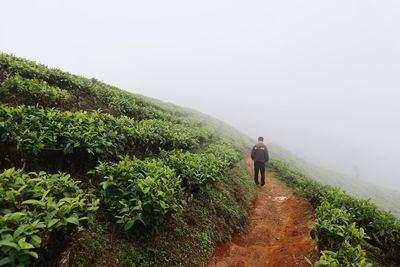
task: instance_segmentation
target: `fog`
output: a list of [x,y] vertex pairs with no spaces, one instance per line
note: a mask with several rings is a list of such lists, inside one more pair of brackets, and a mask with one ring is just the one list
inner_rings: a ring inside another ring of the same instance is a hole
[[395,0],[377,1],[368,0],[302,1],[289,0],[277,1],[98,1],[10,1],[2,1],[0,21],[0,51],[11,53],[77,74],[96,78],[124,89],[196,109],[231,124],[255,140],[261,134],[267,142],[279,144],[305,159],[319,165],[353,176],[357,167],[361,179],[400,190],[400,104],[400,2]]

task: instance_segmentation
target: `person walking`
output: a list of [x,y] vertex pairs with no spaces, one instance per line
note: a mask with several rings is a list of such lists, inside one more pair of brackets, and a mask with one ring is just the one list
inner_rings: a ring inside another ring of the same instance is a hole
[[253,148],[251,152],[251,158],[254,162],[254,180],[256,185],[260,184],[259,183],[258,176],[258,172],[262,173],[261,174],[261,186],[264,187],[265,185],[265,171],[267,163],[269,160],[269,156],[267,148],[265,144],[263,143],[264,139],[263,137],[258,137],[258,142]]

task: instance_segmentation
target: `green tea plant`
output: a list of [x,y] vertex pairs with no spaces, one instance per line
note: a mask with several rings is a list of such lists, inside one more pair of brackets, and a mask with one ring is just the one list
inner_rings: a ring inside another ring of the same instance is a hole
[[129,230],[136,224],[141,223],[148,227],[156,226],[165,219],[167,215],[180,209],[183,192],[180,178],[176,176],[173,170],[161,164],[155,160],[142,160],[126,157],[117,163],[100,163],[93,173],[103,178],[101,185],[101,192],[102,200],[106,206],[108,211],[117,218],[117,223],[122,224],[125,230]]
[[17,170],[13,168],[0,173],[0,234],[1,238],[0,245],[0,266],[4,265],[19,266],[31,266],[35,260],[39,258],[38,250],[42,245],[49,242],[50,234],[56,230],[66,230],[71,225],[78,226],[81,221],[88,220],[90,214],[97,210],[99,201],[84,193],[79,187],[79,182],[72,180],[70,176],[66,174],[46,174],[45,172],[35,173],[26,173],[22,170]]
[[351,267],[372,267],[373,265],[367,260],[365,251],[361,247],[360,245],[352,246],[348,240],[345,240],[344,242],[337,252],[326,250],[322,251],[320,259],[314,264],[314,267],[344,267],[342,266]]
[[117,118],[107,114],[79,112],[64,112],[54,109],[45,109],[31,106],[9,107],[4,105],[0,105],[0,111],[2,142],[7,142],[16,145],[16,149],[23,152],[37,154],[44,150],[59,150],[64,151],[64,154],[69,154],[75,151],[84,151],[92,155],[96,154],[100,157],[114,156],[120,154],[125,147],[131,147],[133,140],[127,141],[128,137],[133,138],[134,121],[125,117]]
[[240,152],[236,151],[233,144],[227,141],[218,141],[220,142],[213,143],[208,146],[205,151],[205,153],[213,154],[214,155],[223,161],[227,167],[231,167],[240,160]]
[[[52,87],[67,91],[77,101],[74,101],[75,109],[97,110],[100,105],[108,113],[116,115],[125,115],[137,120],[150,119],[158,119],[179,124],[185,124],[191,120],[181,119],[182,109],[179,110],[175,107],[169,104],[139,95],[129,93],[113,86],[108,85],[95,79],[88,79],[62,71],[58,69],[52,69],[40,64],[4,53],[0,53],[0,81],[5,77],[12,77],[18,75],[25,79],[43,82]],[[89,99],[95,104],[89,104],[81,97]],[[194,122],[190,122],[191,126],[200,126]],[[191,115],[189,111],[184,115]]]
[[149,153],[156,151],[158,152],[160,147],[167,150],[177,149],[194,150],[199,149],[199,144],[208,139],[210,133],[206,129],[200,128],[192,128],[179,124],[173,124],[175,123],[159,120],[143,120],[138,123],[137,132],[140,137],[137,141],[138,147]]
[[364,228],[358,228],[354,220],[354,216],[350,214],[347,210],[332,207],[327,201],[323,201],[317,209],[316,213],[317,217],[316,224],[317,231],[319,244],[320,248],[325,249],[336,250],[341,247],[344,241],[349,241],[353,243],[360,243],[362,240],[370,238],[365,234]]
[[178,124],[156,120],[144,120],[140,122],[136,122],[132,119],[125,116],[116,117],[98,112],[89,113],[84,111],[73,112],[29,106],[10,107],[0,104],[0,131],[1,141],[0,145],[7,154],[14,154],[19,153],[24,159],[29,161],[42,152],[62,152],[58,154],[76,154],[75,159],[80,160],[82,154],[97,160],[110,160],[126,154],[135,155],[157,154],[160,149],[170,150],[175,148],[198,149],[201,142],[205,141],[210,133],[202,128],[192,128]]
[[184,186],[189,193],[193,190],[203,185],[220,180],[223,176],[223,172],[226,166],[225,162],[221,159],[212,154],[208,153],[193,153],[186,151],[180,150],[176,150],[170,153],[166,153],[163,155],[164,164],[176,170],[177,174],[182,178]]
[[29,79],[39,79],[45,81],[50,85],[69,90],[76,88],[83,88],[83,80],[79,77],[62,71],[58,69],[50,69],[45,66],[40,64],[36,64],[35,62],[22,59],[5,53],[0,53],[0,69],[5,73],[14,75],[18,74],[23,77]]
[[[14,96],[17,100],[18,99],[24,100],[30,102],[34,104],[38,103],[44,106],[55,106],[65,104],[71,99],[71,94],[67,91],[53,86],[49,86],[46,81],[39,80],[35,79],[26,79],[22,77],[18,74],[14,76],[10,76],[5,79],[0,85],[0,94],[4,97]],[[33,99],[31,101],[26,100],[28,98]]]
[[[377,247],[385,253],[385,261],[392,262],[400,262],[400,258],[398,252],[400,249],[400,222],[389,212],[378,209],[376,206],[367,200],[357,199],[336,188],[329,186],[324,186],[310,179],[298,171],[293,169],[287,164],[278,160],[273,160],[269,162],[271,168],[283,182],[292,187],[296,192],[304,195],[314,207],[318,208],[324,201],[328,202],[331,207],[339,210],[344,214],[349,214],[351,217],[344,216],[351,226],[353,222],[364,231],[369,237],[367,242]],[[342,223],[337,225],[337,231],[344,224]],[[332,243],[338,243],[333,240]],[[336,210],[337,214],[340,211]]]

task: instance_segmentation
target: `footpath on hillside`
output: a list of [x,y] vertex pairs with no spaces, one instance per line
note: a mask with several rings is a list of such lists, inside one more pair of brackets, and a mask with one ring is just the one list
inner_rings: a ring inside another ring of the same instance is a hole
[[[290,189],[284,186],[269,172],[267,172],[266,187],[262,188],[259,187],[253,208],[249,212],[249,221],[245,228],[230,241],[224,244],[217,246],[214,256],[205,266],[210,267],[275,267],[310,266],[305,260],[305,257],[314,258],[317,254],[315,241],[311,239],[309,232],[314,223],[313,210],[311,206],[303,197],[293,193]],[[253,178],[253,162],[248,158],[247,163],[249,173]]]

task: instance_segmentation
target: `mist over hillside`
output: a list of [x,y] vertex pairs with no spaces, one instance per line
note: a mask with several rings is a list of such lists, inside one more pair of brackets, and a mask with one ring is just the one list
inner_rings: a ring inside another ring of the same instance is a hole
[[371,184],[359,179],[352,177],[324,168],[322,168],[299,157],[280,146],[275,144],[270,144],[269,146],[271,155],[272,157],[283,160],[293,166],[294,166],[313,179],[323,184],[335,186],[354,196],[364,199],[369,199],[380,207],[391,212],[400,219],[400,207],[398,203],[400,203],[400,192],[383,187]]
[[3,5],[4,13],[0,18],[3,31],[0,37],[0,50],[88,77],[92,77],[134,92],[194,109],[213,116],[234,126],[255,140],[261,134],[269,142],[279,144],[314,164],[351,176],[357,176],[367,182],[400,191],[400,158],[397,153],[400,149],[399,104],[400,40],[398,26],[400,22],[400,4],[395,1],[298,1],[288,0],[271,2],[259,1],[203,1],[195,3],[181,0],[175,1],[138,2],[120,1],[116,4],[106,1],[46,1],[32,2],[7,1]]

